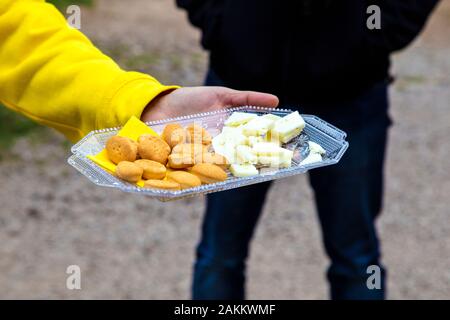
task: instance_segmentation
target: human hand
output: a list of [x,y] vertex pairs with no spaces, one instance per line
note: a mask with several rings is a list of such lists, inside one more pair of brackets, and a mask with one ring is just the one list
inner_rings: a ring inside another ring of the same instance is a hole
[[174,90],[155,98],[146,108],[142,114],[141,119],[146,122],[149,121],[159,120],[192,114],[219,110],[230,107],[236,107],[240,106],[251,105],[274,108],[278,106],[279,101],[276,96],[269,94],[247,91],[238,91],[223,87],[187,87]]

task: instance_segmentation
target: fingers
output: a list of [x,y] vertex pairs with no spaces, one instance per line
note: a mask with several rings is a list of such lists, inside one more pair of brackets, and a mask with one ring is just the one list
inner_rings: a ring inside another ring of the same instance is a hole
[[251,106],[259,106],[263,107],[276,108],[279,103],[279,99],[275,95],[269,94],[250,91],[241,91],[229,90],[229,92],[223,94],[223,101],[224,105],[231,107],[246,106],[246,105]]

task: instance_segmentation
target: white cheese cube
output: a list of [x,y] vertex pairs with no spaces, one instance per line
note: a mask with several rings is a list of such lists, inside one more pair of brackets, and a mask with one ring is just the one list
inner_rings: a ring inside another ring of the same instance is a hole
[[231,163],[235,163],[236,161],[236,149],[235,151],[236,146],[234,144],[230,144],[228,143],[229,144],[213,145],[214,151],[216,153],[225,157],[228,162]]
[[214,148],[218,147],[225,144],[225,135],[222,133],[220,133],[212,139],[212,144]]
[[281,148],[282,150],[281,155],[281,159],[282,157],[283,161],[288,161],[289,163],[291,162],[294,155],[294,152],[291,150],[283,148]]
[[249,163],[250,164],[256,164],[258,160],[258,158],[254,152],[253,152],[252,148],[246,145],[238,145],[240,146],[236,146],[236,159],[238,163],[243,164]]
[[311,141],[308,142],[309,146],[310,152],[315,153],[319,153],[317,154],[323,155],[327,152],[326,151],[323,147],[316,143]]
[[261,136],[248,136],[247,139],[247,144],[252,147],[257,143],[265,142],[266,140]]
[[273,114],[267,113],[269,114],[262,115],[261,118],[266,118],[271,120],[274,121],[274,122],[279,120],[283,118],[281,117]]
[[253,119],[258,117],[258,115],[253,113],[239,112],[235,112],[231,114],[231,116],[224,122],[225,126],[228,126],[235,127],[246,123]]
[[262,142],[260,143],[256,143],[253,147],[253,152],[259,156],[261,155],[264,156],[279,156],[282,152],[282,148],[278,145],[274,143],[266,142]]
[[282,143],[286,143],[295,137],[299,135],[305,126],[305,121],[297,111],[290,114],[275,122],[274,126],[271,130],[271,136],[274,138],[278,138]]
[[287,149],[281,148],[279,155],[259,155],[258,158],[258,163],[263,165],[267,165],[271,167],[273,167],[286,168],[291,166],[293,155],[293,151]]
[[277,136],[272,136],[271,130],[269,130],[269,132],[264,136],[264,140],[265,142],[269,142],[277,145],[280,146],[282,145],[282,143]]
[[254,165],[250,164],[231,164],[230,169],[231,173],[236,177],[245,177],[257,175],[259,173],[257,169]]
[[212,144],[214,148],[215,148],[220,145],[231,144],[236,145],[247,144],[247,137],[241,133],[238,129],[230,127],[225,130],[221,133],[212,139]]
[[310,151],[310,154],[299,164],[301,165],[305,165],[314,163],[323,161],[322,160],[322,156],[320,154],[316,153],[311,153]]
[[258,118],[253,119],[243,126],[242,131],[244,135],[249,136],[258,136],[265,135],[271,128],[275,122],[273,119],[261,117],[256,117]]
[[238,134],[242,134],[242,126],[232,127],[223,126],[221,134],[228,135]]
[[265,166],[276,167],[280,167],[281,160],[279,156],[258,156],[258,163]]

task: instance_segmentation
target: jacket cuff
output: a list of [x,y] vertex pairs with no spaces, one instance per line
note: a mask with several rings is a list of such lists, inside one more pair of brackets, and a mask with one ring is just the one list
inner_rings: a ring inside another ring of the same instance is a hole
[[103,107],[98,112],[96,120],[96,129],[122,126],[133,116],[140,118],[142,113],[148,104],[155,98],[165,91],[171,90],[179,88],[179,86],[169,86],[163,85],[150,76],[136,72],[128,72],[114,83],[111,87],[116,89],[112,90],[104,99]]

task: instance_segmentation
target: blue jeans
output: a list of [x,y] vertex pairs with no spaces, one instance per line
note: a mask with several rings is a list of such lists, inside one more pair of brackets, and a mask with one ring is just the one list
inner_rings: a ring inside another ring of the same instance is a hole
[[[383,168],[388,129],[390,122],[388,111],[387,82],[381,82],[353,101],[317,109],[315,106],[302,106],[300,111],[304,113],[314,113],[347,132],[350,146],[339,164],[311,171],[309,175],[311,185],[315,194],[316,205],[320,222],[325,250],[331,261],[327,274],[330,285],[330,294],[332,299],[385,299],[385,271],[380,262],[380,252],[375,223],[382,206],[383,184]],[[245,265],[249,250],[249,245],[271,183],[263,183],[242,188],[212,194],[208,196],[206,213],[204,217],[201,240],[197,249],[197,258],[194,269],[193,292],[193,299],[244,299]],[[369,276],[366,268],[371,265],[378,265],[381,269],[381,289],[368,289],[366,282]],[[206,85],[224,85],[211,71],[206,81]]]

